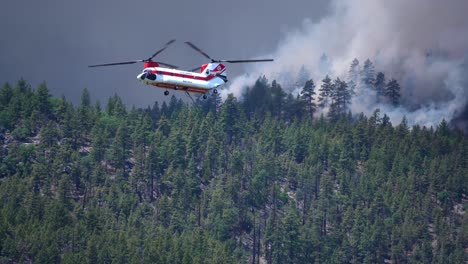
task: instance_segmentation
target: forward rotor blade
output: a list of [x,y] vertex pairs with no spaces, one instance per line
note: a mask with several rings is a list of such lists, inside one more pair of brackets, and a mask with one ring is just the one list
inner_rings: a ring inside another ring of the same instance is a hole
[[120,65],[133,64],[138,62],[142,62],[144,60],[137,60],[133,61],[122,62],[110,63],[102,64],[92,65],[87,66],[89,67],[93,67],[110,66]]
[[188,41],[185,42],[185,43],[195,50],[197,51],[210,60],[212,60],[210,56],[200,49],[190,42]]
[[157,63],[164,66],[171,68],[177,69],[178,67],[173,65],[161,62],[158,61]]
[[156,52],[150,57],[147,59],[148,61],[152,59],[163,51],[171,44],[175,42],[175,39],[171,40],[165,44],[163,48],[162,48]]
[[237,63],[243,63],[260,62],[270,62],[275,60],[272,59],[258,59],[254,60],[218,60],[214,62],[220,62]]

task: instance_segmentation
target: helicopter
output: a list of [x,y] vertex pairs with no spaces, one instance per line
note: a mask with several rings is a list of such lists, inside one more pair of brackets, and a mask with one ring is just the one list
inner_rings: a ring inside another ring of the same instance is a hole
[[220,86],[228,82],[226,71],[226,66],[222,63],[241,63],[264,62],[270,62],[274,59],[235,60],[218,60],[211,57],[192,43],[188,41],[184,43],[201,54],[210,61],[201,66],[188,71],[178,70],[177,66],[158,61],[153,60],[156,56],[162,52],[170,45],[176,41],[173,39],[168,42],[151,56],[146,59],[134,60],[130,61],[90,65],[87,67],[94,67],[111,66],[131,64],[142,62],[144,70],[137,75],[137,79],[142,83],[164,89],[164,95],[169,95],[169,90],[177,90],[186,92],[190,97],[190,93],[201,94],[205,100],[208,94],[217,94]]

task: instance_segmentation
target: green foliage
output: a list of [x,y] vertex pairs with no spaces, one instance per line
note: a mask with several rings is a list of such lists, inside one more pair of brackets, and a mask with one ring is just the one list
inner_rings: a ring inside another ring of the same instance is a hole
[[375,71],[373,63],[369,60],[371,59],[367,59],[364,63],[361,74],[362,82],[365,85],[369,87],[373,85],[376,82],[375,77]]
[[305,106],[305,110],[309,113],[310,117],[312,118],[315,111],[315,106],[314,99],[315,101],[314,95],[316,94],[315,91],[315,86],[314,81],[311,79],[305,82],[305,84],[300,93],[300,97],[299,97],[301,101],[304,105]]
[[385,78],[385,74],[381,72],[378,72],[376,76],[376,79],[374,84],[374,88],[377,94],[378,101],[379,100],[380,100],[383,95],[384,97],[385,90],[385,86],[386,82]]
[[35,94],[33,98],[33,104],[34,110],[35,110],[42,114],[46,116],[50,116],[51,112],[52,105],[50,101],[51,96],[49,92],[48,88],[45,83],[46,82],[44,82],[39,85],[39,87],[35,90]]
[[[462,263],[466,260],[468,147],[466,136],[450,129],[446,120],[434,129],[408,125],[405,119],[394,128],[385,114],[377,110],[370,117],[345,115],[351,93],[345,81],[328,79],[319,91],[319,106],[332,108],[336,116],[329,120],[324,117],[313,119],[304,103],[313,96],[312,81],[307,81],[301,98],[286,94],[279,83],[262,77],[246,93],[242,102],[230,94],[223,104],[215,98],[204,106],[202,102],[189,106],[176,99],[147,109],[127,109],[118,95],[112,96],[102,113],[99,105],[94,106],[86,88],[77,108],[63,98],[51,97],[45,83],[34,91],[21,79],[15,87],[5,84],[0,90],[0,142],[3,147],[0,156],[0,262],[129,263],[294,263]],[[350,74],[360,75],[357,59]]]
[[328,108],[329,100],[333,87],[332,80],[330,79],[328,75],[326,75],[326,77],[322,80],[322,84],[319,90],[319,95],[318,99],[319,103],[319,106],[323,108],[323,107],[327,106]]
[[400,86],[396,80],[391,78],[385,87],[384,94],[393,105],[397,105],[399,104],[400,94]]

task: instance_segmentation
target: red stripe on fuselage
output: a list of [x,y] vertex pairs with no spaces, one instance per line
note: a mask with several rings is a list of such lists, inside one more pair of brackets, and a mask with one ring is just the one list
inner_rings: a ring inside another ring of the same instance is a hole
[[205,77],[197,76],[193,75],[189,75],[180,73],[169,72],[161,71],[157,71],[151,70],[147,72],[149,72],[153,74],[162,75],[168,76],[177,77],[195,80],[209,81],[216,77],[217,76],[209,75]]

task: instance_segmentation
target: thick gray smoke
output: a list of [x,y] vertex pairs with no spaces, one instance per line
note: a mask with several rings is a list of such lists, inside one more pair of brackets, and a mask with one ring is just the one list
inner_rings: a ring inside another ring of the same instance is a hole
[[442,119],[451,120],[462,113],[467,102],[468,92],[468,17],[466,13],[468,9],[468,0],[449,0],[445,1],[435,0],[333,0],[330,7],[330,14],[317,23],[313,23],[308,20],[304,21],[302,28],[286,35],[275,53],[270,55],[276,59],[274,63],[253,65],[248,70],[250,74],[234,79],[226,93],[233,93],[240,98],[246,86],[252,85],[258,76],[265,74],[270,80],[276,79],[290,92],[297,93],[298,86],[288,84],[288,80],[295,79],[306,71],[319,88],[322,79],[328,74],[333,79],[337,77],[347,79],[351,61],[356,57],[360,62],[360,66],[368,57],[374,64],[376,72],[381,71],[385,73],[386,79],[395,78],[401,84],[401,106],[396,108],[384,103],[377,103],[371,92],[363,85],[358,84],[351,108],[352,112],[369,114],[377,108],[388,114],[393,123],[399,123],[405,115],[409,124],[432,126],[439,124]]

